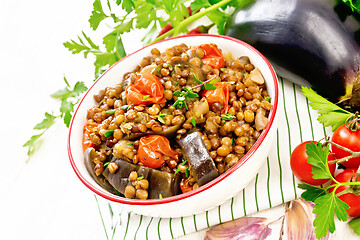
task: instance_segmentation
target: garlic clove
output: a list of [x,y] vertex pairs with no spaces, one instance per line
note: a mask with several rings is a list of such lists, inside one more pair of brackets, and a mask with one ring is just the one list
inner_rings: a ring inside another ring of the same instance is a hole
[[265,239],[270,235],[272,230],[268,226],[271,222],[267,218],[255,217],[243,217],[235,220],[224,223],[210,228],[206,233],[204,240],[215,240],[232,239],[243,240],[241,239],[252,240],[261,240]]

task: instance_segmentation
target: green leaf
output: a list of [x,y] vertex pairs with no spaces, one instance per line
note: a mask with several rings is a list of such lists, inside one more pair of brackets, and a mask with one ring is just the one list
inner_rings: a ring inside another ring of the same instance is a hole
[[157,118],[159,122],[162,122],[160,123],[165,124],[165,120],[162,118],[164,117],[168,114],[159,114]]
[[177,97],[180,97],[184,95],[181,91],[178,90],[174,92],[173,95]]
[[313,165],[312,170],[313,178],[316,179],[329,179],[333,177],[328,169],[328,162],[327,160],[329,155],[329,151],[330,145],[328,145],[323,148],[320,142],[318,142],[315,146],[315,142],[311,142],[307,144],[306,145],[306,154],[308,155],[307,162],[311,165]]
[[31,138],[22,146],[25,147],[30,147],[34,145],[35,141],[41,137],[43,133],[42,133],[40,134],[39,134],[31,136]]
[[305,87],[302,87],[302,91],[304,95],[305,96],[311,101],[310,106],[315,110],[317,110],[320,115],[317,120],[325,126],[325,127],[332,126],[332,130],[335,131],[337,127],[338,127],[346,122],[345,121],[348,117],[352,115],[353,114],[343,109],[331,102],[316,93],[313,89]]
[[82,32],[83,36],[89,44],[92,49],[96,49],[99,50],[99,46],[98,46],[95,44],[93,42],[84,32],[83,30]]
[[360,13],[360,1],[356,0],[352,1],[354,0],[343,0],[343,2],[345,2],[352,10],[353,11],[358,11],[356,12]]
[[100,0],[95,0],[93,4],[93,9],[92,14],[89,19],[89,22],[92,29],[95,30],[97,29],[101,21],[108,17],[104,12],[102,7],[101,2]]
[[360,217],[352,219],[349,223],[349,225],[354,231],[354,233],[357,233],[355,234],[360,235]]
[[103,42],[105,46],[107,52],[110,52],[114,50],[115,48],[116,41],[117,35],[117,31],[114,31],[108,34],[103,38]]
[[334,219],[335,213],[339,220],[343,221],[347,220],[348,215],[345,209],[349,209],[349,206],[338,198],[333,192],[332,194],[328,194],[318,197],[314,202],[313,213],[317,215],[313,223],[314,226],[316,227],[315,232],[317,238],[325,237],[328,232],[333,233],[335,229],[335,224]]
[[131,29],[133,29],[133,23],[134,19],[130,19],[130,20],[123,22],[115,27],[116,30],[121,34],[126,32],[130,32]]
[[139,29],[143,28],[147,28],[153,21],[156,17],[156,12],[153,5],[149,3],[145,2],[144,1],[141,5],[136,7],[135,12],[137,16],[136,17],[136,27]]
[[112,65],[117,61],[115,53],[106,53],[108,52],[104,53],[96,54],[96,61],[94,62],[95,68],[95,72],[96,76],[99,76],[104,68],[108,69],[107,68]]
[[196,1],[192,1],[190,5],[191,8],[194,13],[201,9],[201,8],[206,7],[204,8],[211,6],[208,0],[194,0]]
[[55,120],[57,117],[53,115],[46,112],[45,114],[45,118],[39,123],[36,125],[35,125],[34,129],[38,130],[42,129],[46,129],[52,126],[55,121]]
[[325,189],[318,187],[314,186],[304,183],[300,184],[298,184],[298,188],[306,190],[300,195],[306,200],[309,201],[314,202],[315,199],[326,194],[326,193]]
[[205,90],[212,90],[216,89],[216,85],[215,87],[214,85],[209,83],[205,83],[204,86]]
[[129,108],[129,105],[124,105],[120,107],[122,108],[121,109],[125,111]]
[[72,91],[72,96],[74,97],[78,96],[82,93],[86,91],[88,89],[85,85],[85,83],[81,81],[78,81],[74,86],[73,90]]
[[56,99],[61,99],[70,95],[71,93],[71,91],[67,88],[63,88],[65,89],[60,89],[55,92],[52,94],[50,96]]
[[64,117],[63,115],[64,124],[67,126],[65,127],[69,127],[72,117],[72,116],[71,112],[65,112]]
[[195,127],[196,127],[196,121],[194,117],[192,117],[191,120],[192,125]]
[[221,35],[224,35],[225,31],[225,26],[229,17],[230,16],[226,13],[217,9],[218,10],[211,11],[207,16],[210,20],[216,24],[218,29],[218,33]]
[[114,109],[110,110],[108,110],[107,109],[106,114],[113,115],[114,114],[116,110]]
[[114,132],[114,130],[107,130],[104,134],[105,137],[110,137]]
[[68,50],[72,52],[72,54],[76,54],[81,52],[84,51],[85,53],[84,57],[86,58],[87,52],[88,54],[91,49],[92,48],[88,48],[90,47],[78,43],[73,40],[69,41],[71,42],[66,42],[62,44],[68,49]]
[[127,13],[130,13],[133,9],[134,11],[135,5],[135,3],[131,0],[123,0],[122,7]]

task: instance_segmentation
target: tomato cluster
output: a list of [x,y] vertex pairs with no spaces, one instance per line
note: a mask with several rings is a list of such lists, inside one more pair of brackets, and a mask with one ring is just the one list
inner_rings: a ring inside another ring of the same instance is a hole
[[[360,176],[356,180],[356,172],[358,171],[360,163],[360,157],[353,157],[346,159],[353,154],[343,149],[345,148],[354,152],[360,152],[360,128],[350,129],[347,124],[343,124],[334,131],[330,141],[331,147],[330,153],[328,157],[328,165],[330,172],[334,178],[330,185],[341,183],[360,181]],[[302,182],[312,185],[322,185],[327,183],[331,179],[316,179],[313,177],[312,168],[314,166],[308,163],[308,155],[306,152],[306,145],[311,142],[318,143],[314,141],[306,141],[298,145],[293,151],[290,158],[290,164],[294,175]],[[349,205],[350,208],[346,210],[351,218],[360,216],[360,185],[348,185],[342,185],[337,188],[335,192],[340,199]],[[337,163],[341,164],[344,170],[339,170],[337,176],[334,175]],[[334,187],[329,189],[329,192],[334,191]],[[344,191],[346,188],[348,192]],[[330,161],[333,164],[329,164]]]

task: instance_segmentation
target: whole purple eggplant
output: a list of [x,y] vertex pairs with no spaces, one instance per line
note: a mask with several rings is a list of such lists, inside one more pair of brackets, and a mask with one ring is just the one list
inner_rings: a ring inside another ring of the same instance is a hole
[[[273,64],[279,74],[286,77],[291,75],[290,80],[296,75],[301,81],[305,80],[321,95],[336,103],[340,102],[343,106],[355,109],[360,109],[360,75],[359,71],[360,59],[360,50],[354,34],[347,25],[342,22],[339,16],[334,10],[328,0],[257,0],[253,5],[246,9],[240,10],[233,14],[228,30],[227,35],[240,39],[252,45],[265,55]],[[299,82],[304,85],[304,82]]]

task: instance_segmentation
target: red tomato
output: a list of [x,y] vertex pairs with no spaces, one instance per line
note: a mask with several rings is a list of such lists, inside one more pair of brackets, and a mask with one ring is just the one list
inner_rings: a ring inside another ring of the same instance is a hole
[[180,183],[180,188],[183,194],[184,193],[194,190],[193,189],[193,187],[189,185],[187,181],[185,181],[187,180],[183,178]]
[[204,44],[192,49],[192,51],[196,51],[197,48],[199,48],[203,49],[205,53],[203,58],[202,59],[203,63],[210,66],[215,69],[217,69],[219,70],[225,66],[225,61],[222,54],[221,50],[214,44]]
[[[350,208],[346,210],[350,217],[359,217],[360,215],[360,195],[357,195],[350,192],[351,193],[346,193],[339,196],[337,197],[343,201],[348,204]],[[338,182],[351,182],[349,181],[355,182],[357,168],[350,168],[346,169],[342,172],[338,174],[335,178]],[[348,188],[352,188],[351,186],[347,185],[345,186],[341,186],[337,189],[335,193],[337,194]],[[328,189],[332,192],[335,189],[333,188]],[[359,193],[360,189],[356,189],[357,193]],[[360,181],[360,175],[357,180],[358,181]],[[330,183],[335,185],[335,182]],[[359,188],[359,185],[356,185],[357,188]]]
[[217,103],[221,103],[223,107],[221,111],[221,114],[226,114],[230,106],[229,105],[229,89],[230,83],[228,82],[217,82],[212,85],[216,86],[216,89],[212,90],[204,90],[203,95],[207,100],[210,106],[214,103],[219,102]]
[[94,145],[90,137],[90,134],[94,132],[94,127],[98,126],[98,124],[96,123],[86,123],[83,129],[83,136],[82,143],[84,152],[87,148],[94,147]]
[[[356,152],[360,152],[360,129],[356,131],[353,131],[347,128],[345,124],[336,129],[332,136],[331,141],[349,149]],[[351,154],[333,145],[331,145],[331,149],[337,159],[338,159],[351,155]],[[341,163],[343,165],[348,168],[355,168],[359,167],[360,163],[360,157],[354,157],[356,158],[352,158],[345,162]]]
[[149,105],[153,103],[161,104],[167,102],[163,95],[164,90],[163,86],[158,78],[152,74],[146,73],[141,74],[137,73],[135,83],[128,86],[126,90],[128,105],[131,101],[134,105],[139,105],[143,104],[145,105]]
[[[313,165],[309,164],[307,161],[308,156],[306,153],[306,144],[312,142],[316,144],[316,142],[314,141],[305,141],[297,146],[293,151],[290,158],[290,163],[293,174],[301,181],[307,183],[311,185],[319,185],[323,184],[329,180],[330,179],[313,179],[312,169]],[[329,167],[331,174],[334,175],[336,164],[330,164]],[[328,161],[335,160],[334,156],[335,155],[331,154],[328,157]]]
[[144,166],[156,169],[160,167],[165,161],[163,157],[164,155],[169,157],[174,160],[178,161],[178,153],[171,149],[169,141],[166,137],[159,135],[150,135],[148,136],[140,137],[140,141],[137,155],[139,160]]

